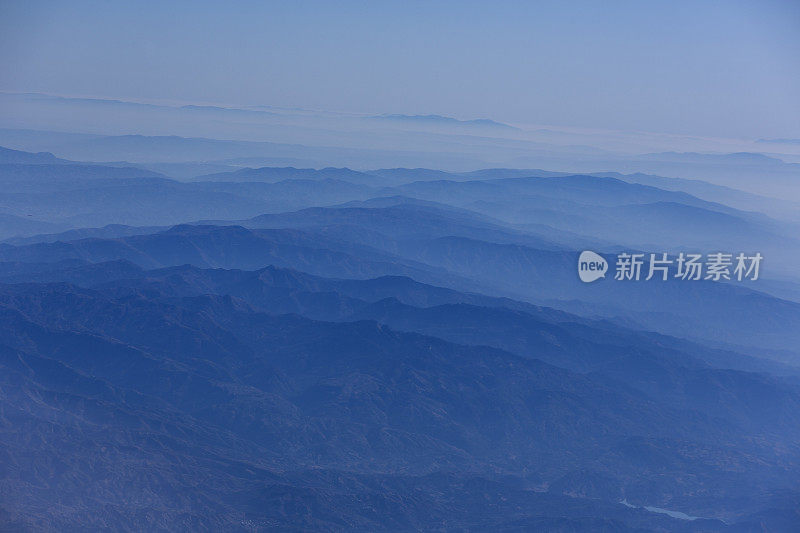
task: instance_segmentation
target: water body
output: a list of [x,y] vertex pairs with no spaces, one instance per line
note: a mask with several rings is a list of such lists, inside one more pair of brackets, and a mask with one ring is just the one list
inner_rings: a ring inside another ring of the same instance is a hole
[[[691,516],[685,513],[678,511],[671,510],[650,506],[644,506],[640,508],[642,508],[650,512],[668,515],[673,518],[691,521],[696,520],[703,517]],[[619,502],[627,507],[636,509],[640,507],[630,504],[626,499]]]

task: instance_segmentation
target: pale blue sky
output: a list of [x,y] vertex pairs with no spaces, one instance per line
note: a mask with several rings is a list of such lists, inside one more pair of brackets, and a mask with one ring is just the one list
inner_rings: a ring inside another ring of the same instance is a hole
[[0,0],[0,90],[87,96],[289,106],[369,113],[445,114],[462,118],[488,117],[500,121],[721,136],[762,137],[800,137],[800,1],[547,2],[197,2],[45,2]]

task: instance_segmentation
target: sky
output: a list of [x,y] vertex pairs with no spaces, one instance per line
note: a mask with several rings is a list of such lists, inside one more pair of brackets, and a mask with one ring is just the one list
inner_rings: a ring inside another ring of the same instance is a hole
[[757,1],[513,2],[350,2],[52,2],[0,0],[0,91],[223,105],[269,105],[361,113],[441,114],[464,119],[489,118],[502,122],[744,138],[800,138],[800,1]]

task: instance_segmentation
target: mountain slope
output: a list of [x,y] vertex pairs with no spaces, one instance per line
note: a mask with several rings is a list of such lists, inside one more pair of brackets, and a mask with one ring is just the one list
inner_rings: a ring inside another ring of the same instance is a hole
[[[37,456],[48,452],[57,462],[40,466],[57,495],[71,489],[71,504],[78,514],[96,509],[91,496],[102,489],[113,504],[94,519],[110,525],[135,515],[138,496],[146,485],[159,497],[170,486],[184,486],[201,476],[216,482],[166,494],[165,501],[197,524],[230,524],[230,518],[285,521],[289,515],[272,491],[281,484],[299,505],[321,505],[314,519],[369,528],[392,529],[394,516],[426,526],[430,517],[417,516],[410,491],[397,488],[403,502],[389,505],[389,518],[366,519],[358,503],[329,499],[335,488],[352,480],[385,476],[388,487],[400,487],[409,476],[418,476],[423,494],[437,491],[436,477],[454,469],[493,479],[501,497],[519,499],[511,488],[516,483],[559,487],[548,497],[558,516],[569,506],[558,495],[583,490],[599,476],[614,488],[598,501],[590,516],[655,527],[663,518],[648,519],[615,503],[623,494],[632,502],[675,506],[697,515],[742,519],[768,504],[770,489],[793,480],[792,450],[764,446],[722,419],[710,418],[695,410],[671,407],[601,376],[584,376],[490,348],[458,346],[430,337],[391,331],[372,322],[333,324],[291,316],[265,316],[228,297],[190,297],[168,303],[144,296],[117,297],[64,285],[4,286],[0,292],[2,338],[9,348],[3,360],[7,414],[36,436],[57,426],[64,446],[43,450],[40,438],[27,442]],[[33,466],[17,438],[2,440],[18,466],[5,474],[5,484],[24,496],[22,509],[36,509],[45,519],[71,523],[40,507],[47,493],[37,487]],[[143,483],[134,477],[137,460],[161,465],[165,484]],[[112,427],[97,444],[90,423]],[[479,525],[481,506],[464,516],[465,524]],[[434,496],[434,508],[446,504],[448,496]],[[74,482],[77,471],[97,473]],[[179,435],[201,447],[181,445]],[[678,470],[696,472],[694,476],[674,476]],[[161,519],[175,518],[166,505]],[[183,468],[174,464],[178,445]],[[33,412],[30,398],[42,398]],[[153,525],[152,517],[140,517],[141,523]],[[113,457],[118,470],[107,471]],[[48,412],[57,419],[43,424]],[[355,494],[368,490],[369,480]],[[723,527],[718,521],[704,527]]]

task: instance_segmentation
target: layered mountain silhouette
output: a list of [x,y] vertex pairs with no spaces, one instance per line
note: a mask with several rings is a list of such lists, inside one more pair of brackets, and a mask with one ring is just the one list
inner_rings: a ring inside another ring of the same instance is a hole
[[[631,283],[600,282],[586,287],[575,276],[575,252],[547,249],[513,242],[523,240],[535,246],[536,238],[502,231],[483,222],[477,227],[455,223],[448,229],[436,224],[427,225],[425,212],[391,209],[353,210],[345,224],[341,224],[342,210],[330,210],[331,217],[318,218],[327,212],[312,211],[297,216],[253,219],[252,225],[293,225],[302,229],[249,229],[238,226],[179,226],[162,232],[109,239],[100,238],[38,243],[24,246],[0,245],[0,261],[45,262],[75,258],[95,262],[124,259],[148,268],[190,264],[203,267],[257,269],[269,265],[293,268],[315,274],[363,279],[383,275],[406,275],[422,281],[464,290],[477,291],[494,290],[505,296],[519,295],[535,303],[631,321],[647,329],[742,348],[756,356],[771,357],[796,364],[799,359],[789,353],[779,354],[774,350],[795,351],[799,341],[784,325],[800,321],[800,304],[736,285],[708,281],[688,282],[678,280]],[[457,233],[469,230],[504,242],[495,242],[459,236],[438,236],[442,232]],[[419,226],[402,222],[418,218]]]
[[[638,174],[578,174],[519,169],[456,171],[397,167],[369,170],[286,162],[264,167],[263,158],[301,157],[303,146],[178,137],[106,136],[19,132],[20,144],[48,138],[62,149],[39,153],[0,149],[0,529],[4,530],[609,531],[792,531],[800,521],[800,302],[794,262],[800,248],[789,202],[702,182]],[[759,281],[615,281],[612,274],[587,285],[576,274],[578,254],[591,249],[613,266],[618,252],[760,252],[765,256]],[[121,113],[272,121],[293,116],[283,109],[152,106],[105,101]],[[444,127],[518,134],[500,123],[453,123],[440,117],[353,117],[354,127],[409,131]],[[720,159],[694,154],[657,154],[640,158],[667,165],[710,165]],[[741,154],[722,158],[755,167],[786,165]],[[108,154],[104,163],[59,160],[64,153]],[[69,104],[94,109],[97,100]]]

